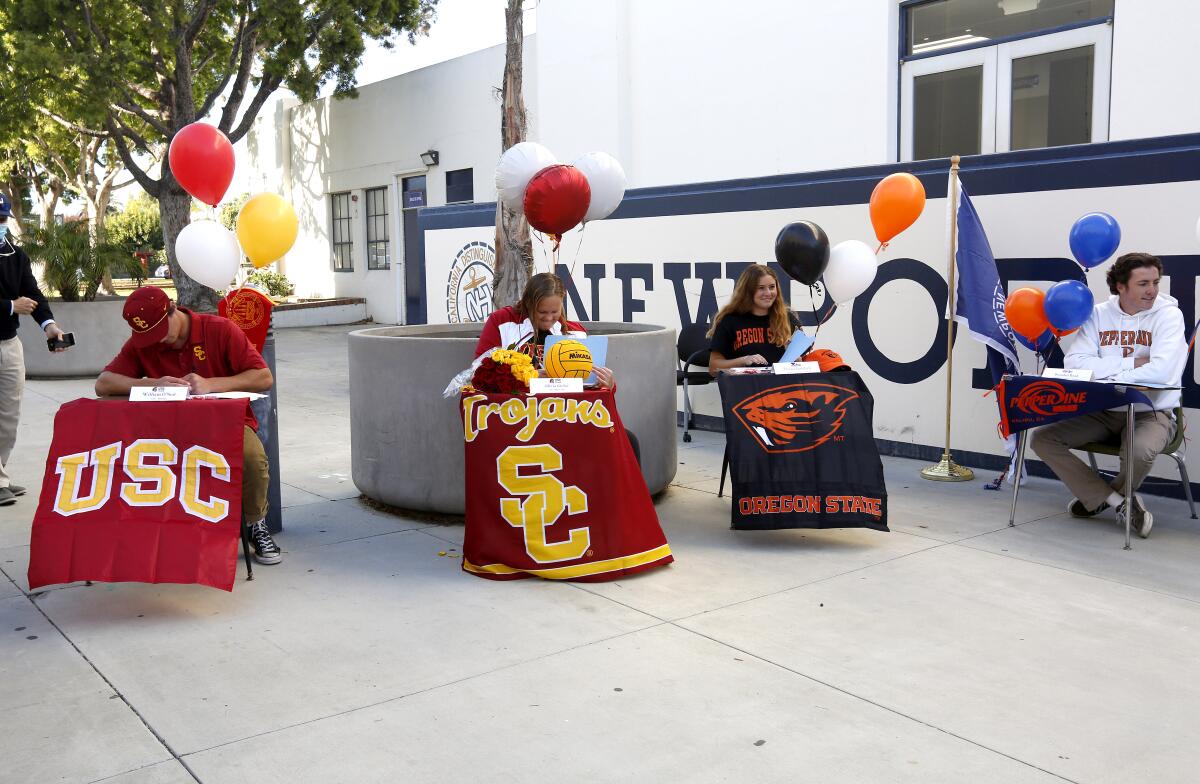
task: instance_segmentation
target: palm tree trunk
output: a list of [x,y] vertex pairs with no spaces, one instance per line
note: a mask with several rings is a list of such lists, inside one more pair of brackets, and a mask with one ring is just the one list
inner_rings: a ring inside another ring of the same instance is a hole
[[[497,199],[495,248],[496,252],[493,303],[496,308],[514,304],[519,298],[533,270],[533,256],[528,224],[523,216],[505,208],[502,201]],[[527,119],[522,91],[523,73],[523,17],[522,0],[508,0],[506,11],[506,54],[502,93],[502,107],[501,126],[503,151],[525,140],[527,131]]]

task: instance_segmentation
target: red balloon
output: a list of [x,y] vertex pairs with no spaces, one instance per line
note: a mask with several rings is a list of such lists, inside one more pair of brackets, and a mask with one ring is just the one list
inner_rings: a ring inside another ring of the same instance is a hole
[[218,128],[204,123],[197,122],[183,127],[171,140],[168,157],[171,172],[184,190],[201,201],[215,207],[224,196],[232,180],[235,166],[234,151],[228,139]]
[[1037,342],[1039,338],[1050,326],[1044,312],[1044,292],[1030,287],[1014,290],[1006,300],[1005,315],[1012,329],[1032,342]]
[[529,224],[536,229],[550,235],[561,235],[578,225],[585,216],[590,203],[591,193],[590,186],[584,174],[573,166],[558,164],[541,169],[530,181],[526,188],[524,198],[524,211]]

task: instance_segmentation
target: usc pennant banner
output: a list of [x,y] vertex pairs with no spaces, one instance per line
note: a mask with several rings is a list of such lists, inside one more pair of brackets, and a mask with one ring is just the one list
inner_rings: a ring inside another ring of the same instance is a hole
[[137,402],[81,399],[63,405],[58,411],[38,507],[31,532],[29,588],[85,580],[108,582],[198,583],[230,591],[235,578],[241,522],[242,446],[247,400],[192,400],[181,402]]
[[887,496],[882,465],[873,436],[873,399],[857,373],[849,371],[798,375],[723,375],[717,380],[723,403],[733,492],[732,528],[744,530],[861,527],[887,531]]
[[463,570],[490,579],[515,579],[533,576],[550,579],[588,581],[609,580],[672,562],[673,558],[609,389],[541,397],[475,393],[462,395],[461,406],[465,439],[466,522]]
[[244,332],[248,339],[260,353],[263,351],[267,334],[271,323],[271,314],[274,304],[272,300],[257,289],[243,287],[231,291],[218,302],[218,314],[230,320]]

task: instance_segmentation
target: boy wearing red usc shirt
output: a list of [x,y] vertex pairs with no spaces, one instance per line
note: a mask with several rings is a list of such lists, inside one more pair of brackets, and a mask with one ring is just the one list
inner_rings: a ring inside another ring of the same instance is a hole
[[[133,332],[117,356],[103,370],[96,381],[95,390],[98,396],[128,396],[131,388],[137,386],[187,386],[191,394],[234,391],[265,392],[273,386],[273,376],[262,357],[236,325],[222,317],[194,312],[174,304],[160,288],[145,285],[128,296],[122,314]],[[250,527],[250,536],[258,563],[273,564],[281,562],[282,554],[266,527],[269,467],[265,451],[257,435],[258,421],[248,407],[244,426],[242,504],[243,523]]]

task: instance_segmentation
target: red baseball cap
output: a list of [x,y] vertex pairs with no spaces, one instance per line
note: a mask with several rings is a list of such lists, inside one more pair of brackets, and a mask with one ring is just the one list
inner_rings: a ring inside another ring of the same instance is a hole
[[828,349],[816,349],[801,357],[805,361],[814,361],[818,363],[821,372],[830,372],[844,370],[850,370],[850,368],[838,353]]
[[132,292],[128,297],[123,309],[123,317],[129,324],[132,330],[131,340],[137,348],[145,348],[159,342],[167,335],[168,329],[167,317],[170,305],[170,298],[157,286],[143,286]]

